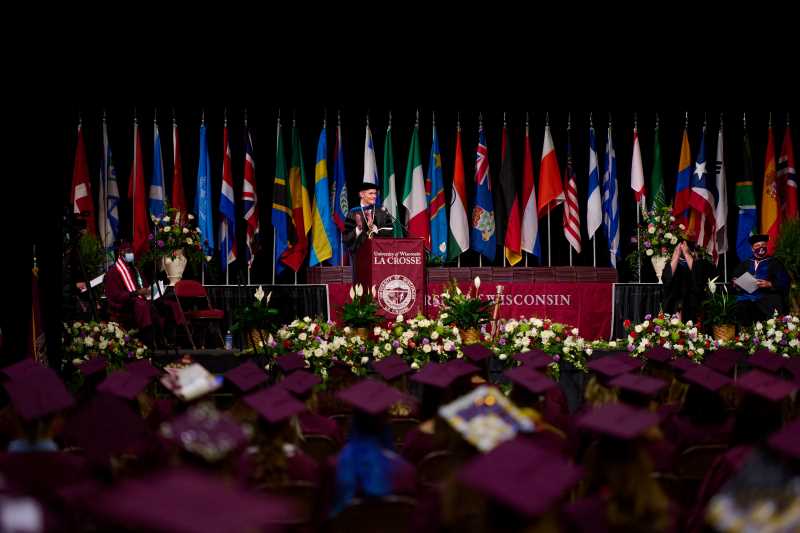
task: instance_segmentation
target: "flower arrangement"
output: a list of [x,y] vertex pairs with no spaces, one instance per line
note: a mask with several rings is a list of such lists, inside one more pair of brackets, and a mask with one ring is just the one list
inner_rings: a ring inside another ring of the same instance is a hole
[[105,357],[110,368],[120,368],[127,361],[144,358],[150,355],[149,348],[136,338],[136,330],[127,331],[115,322],[76,321],[70,324],[65,322],[62,343],[75,368],[92,358],[100,356]]
[[639,226],[639,237],[641,241],[640,253],[648,258],[654,256],[670,256],[680,241],[686,239],[686,228],[684,224],[677,223],[671,212],[671,205],[647,211],[644,216]]
[[[201,235],[200,229],[195,226],[195,216],[190,213],[184,214],[173,208],[167,207],[167,215],[159,219],[154,217],[153,222],[155,226],[154,232],[149,235],[149,251],[142,256],[145,263],[164,258],[171,260],[181,255],[185,256],[189,264],[198,264],[203,258]],[[210,260],[210,256],[205,259]]]
[[450,280],[441,296],[441,308],[439,317],[446,323],[453,325],[462,331],[479,329],[491,319],[491,311],[492,301],[481,299],[479,293],[481,279],[476,276],[467,294],[463,293],[454,279]]
[[371,328],[382,322],[382,318],[378,314],[378,304],[375,298],[376,292],[374,284],[370,291],[365,291],[361,283],[350,287],[349,293],[351,301],[344,304],[342,309],[343,323],[350,327],[359,328]]
[[268,307],[272,292],[266,294],[260,285],[254,294],[255,301],[237,310],[234,314],[234,322],[231,327],[231,332],[241,332],[246,335],[249,344],[256,353],[261,349],[268,350],[277,346],[272,336],[278,328],[277,320],[279,316],[278,309]]
[[633,325],[629,320],[625,320],[623,325],[627,334],[627,350],[634,357],[640,355],[650,347],[659,346],[672,350],[678,355],[685,355],[689,358],[700,362],[707,352],[715,350],[720,346],[720,342],[702,333],[701,323],[695,324],[691,321],[683,322],[676,316],[661,313],[655,317],[649,314],[645,316],[644,323]]
[[536,349],[540,350],[553,356],[554,363],[550,365],[551,371],[557,374],[559,361],[567,361],[580,370],[586,370],[586,359],[592,352],[590,344],[580,337],[578,329],[565,324],[554,322],[549,319],[531,318],[509,319],[499,325],[492,349],[504,366],[513,366],[513,360],[510,356],[516,353],[523,353]]
[[706,288],[706,298],[702,304],[704,323],[708,326],[726,325],[735,323],[735,314],[737,306],[736,299],[728,293],[727,285],[723,285],[720,291],[716,284],[718,276],[708,280]]
[[397,319],[386,328],[376,327],[373,331],[376,341],[372,354],[375,359],[379,359],[395,354],[406,360],[413,369],[418,369],[430,361],[443,362],[451,359],[463,357],[460,347],[461,343],[459,328],[448,324],[441,316],[435,320],[426,318],[420,315],[405,322],[403,315],[398,315]]
[[760,349],[764,348],[787,357],[800,357],[800,317],[791,315],[778,316],[777,311],[773,317],[764,322],[756,322],[749,333],[749,342],[743,343],[751,354]]

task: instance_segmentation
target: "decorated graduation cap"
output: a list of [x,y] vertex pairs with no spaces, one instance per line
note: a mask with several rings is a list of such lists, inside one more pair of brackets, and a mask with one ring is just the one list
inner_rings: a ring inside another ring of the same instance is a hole
[[194,363],[187,366],[179,368],[167,368],[167,374],[161,377],[160,382],[180,399],[186,401],[192,401],[218,389],[222,386],[223,381],[222,377],[217,378],[201,365]]
[[249,439],[249,433],[229,415],[220,411],[210,402],[204,402],[193,406],[180,416],[161,425],[160,434],[166,439],[173,442],[182,449],[209,462],[215,462],[225,458],[231,453],[243,447]]
[[520,432],[531,432],[534,428],[533,423],[509,400],[496,388],[489,386],[483,385],[439,409],[439,416],[443,419],[468,442],[484,453],[495,448],[499,444],[513,438]]
[[247,392],[268,381],[268,376],[264,371],[251,361],[246,362],[230,370],[224,374],[224,378],[231,383],[242,392]]

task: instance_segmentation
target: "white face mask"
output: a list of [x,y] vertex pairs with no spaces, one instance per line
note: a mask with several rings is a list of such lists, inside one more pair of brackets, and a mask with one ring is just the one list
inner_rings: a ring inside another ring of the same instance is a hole
[[124,254],[124,261],[128,263],[133,263],[134,261],[134,254],[130,252]]

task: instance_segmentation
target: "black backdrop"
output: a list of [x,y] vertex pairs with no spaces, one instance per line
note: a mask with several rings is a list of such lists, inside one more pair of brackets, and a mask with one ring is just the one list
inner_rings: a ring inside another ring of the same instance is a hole
[[[36,243],[40,262],[45,317],[51,348],[59,337],[62,239],[62,215],[69,198],[78,114],[82,116],[95,202],[102,145],[101,123],[102,105],[63,106],[30,141],[28,173],[12,186],[5,200],[13,208],[17,198],[32,199],[38,207],[36,217],[26,216],[32,231],[11,232],[8,245],[19,252],[20,260],[9,263],[11,279],[24,281],[8,286],[14,306],[4,306],[3,328],[7,353],[20,354],[24,349],[28,315],[18,311],[30,308],[28,251]],[[254,144],[261,224],[261,252],[257,255],[252,276],[253,282],[268,282],[271,276],[272,229],[270,223],[272,181],[275,164],[275,131],[279,103],[252,101],[221,104],[174,104],[180,131],[184,182],[188,203],[193,206],[198,154],[198,134],[201,112],[205,110],[212,170],[212,193],[216,227],[221,175],[223,113],[227,106],[237,207],[239,218],[243,157],[243,111],[246,106]],[[469,198],[473,195],[473,176],[479,112],[483,113],[487,134],[491,176],[496,181],[500,170],[500,145],[503,114],[506,110],[518,192],[521,184],[525,108],[511,109],[422,105],[420,109],[420,137],[424,168],[427,173],[431,139],[431,115],[435,110],[448,203],[452,177],[457,113],[461,115],[465,171]],[[402,193],[409,144],[417,107],[349,105],[341,108],[346,177],[350,191],[362,180],[365,117],[369,114],[379,172],[383,180],[383,149],[388,113],[392,110],[393,144],[399,198]],[[284,125],[284,143],[287,165],[291,158],[290,129],[294,116],[301,138],[307,182],[312,184],[316,146],[325,111],[328,119],[328,175],[332,182],[337,107],[314,102],[279,107]],[[635,233],[635,208],[629,182],[634,111],[615,111],[610,114],[613,124],[620,196],[622,262],[633,246],[629,240]],[[583,252],[573,258],[576,265],[592,265],[592,248],[585,230],[589,111],[572,112],[572,142],[581,214]],[[152,171],[153,112],[158,111],[168,195],[171,195],[172,155],[171,131],[172,103],[137,105],[142,139],[145,174],[148,185]],[[121,195],[125,196],[130,173],[134,104],[106,106],[110,137]],[[729,211],[728,224],[729,243],[733,247],[736,227],[735,182],[742,172],[742,111],[724,112]],[[684,121],[684,110],[659,111],[663,172],[668,202],[673,194]],[[747,112],[747,124],[752,148],[756,198],[760,199],[769,112]],[[713,161],[720,111],[689,111],[689,139],[694,160],[704,119],[707,115],[706,159]],[[639,133],[647,186],[651,172],[655,111],[638,111]],[[551,219],[553,265],[568,265],[569,250],[561,225],[561,208],[556,208]],[[550,123],[562,174],[566,163],[567,111],[550,111]],[[545,111],[530,112],[531,148],[537,185],[545,117]],[[609,111],[593,111],[601,170]],[[776,152],[781,148],[786,111],[773,111]],[[121,210],[123,236],[130,234],[130,203],[123,199]],[[607,266],[607,244],[598,232],[597,247],[598,266]],[[237,221],[240,258],[244,257],[244,225],[240,217]],[[546,220],[540,220],[543,254],[547,251]],[[470,251],[462,257],[462,264],[478,264],[477,255]],[[234,266],[231,283],[242,280]],[[502,252],[498,249],[496,264],[502,265]],[[293,282],[291,274],[278,281]],[[630,278],[621,267],[621,280]],[[731,254],[729,268],[737,261]],[[358,198],[351,192],[351,204]]]

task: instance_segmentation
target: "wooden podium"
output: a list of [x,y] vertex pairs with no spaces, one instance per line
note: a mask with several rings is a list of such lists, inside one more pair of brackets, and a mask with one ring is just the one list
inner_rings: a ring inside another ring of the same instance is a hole
[[375,286],[380,313],[387,318],[394,318],[399,314],[412,317],[424,311],[425,293],[425,257],[423,240],[419,238],[400,238],[377,237],[364,241],[356,253],[356,262],[354,271],[355,283],[363,284],[365,291]]

